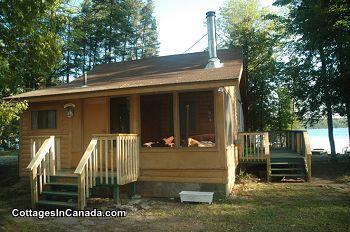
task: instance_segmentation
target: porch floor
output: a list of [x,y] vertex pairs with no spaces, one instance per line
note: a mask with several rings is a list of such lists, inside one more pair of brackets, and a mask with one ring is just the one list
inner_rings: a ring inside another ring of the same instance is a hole
[[302,158],[302,156],[298,153],[289,149],[272,149],[270,152],[270,157],[273,158]]

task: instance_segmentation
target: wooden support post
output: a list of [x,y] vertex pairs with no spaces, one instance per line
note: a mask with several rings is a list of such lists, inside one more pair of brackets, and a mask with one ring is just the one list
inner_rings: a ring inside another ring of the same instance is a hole
[[30,183],[31,189],[32,208],[32,209],[36,209],[36,204],[38,200],[38,192],[37,175],[37,170],[35,169],[33,169],[31,173]]
[[113,195],[114,201],[116,204],[120,204],[120,188],[118,184],[114,184],[113,189]]
[[266,154],[266,160],[267,170],[266,168],[267,172],[267,182],[270,182],[271,166],[270,165],[270,154]]
[[307,181],[310,182],[311,182],[311,154],[306,154],[307,168]]
[[180,147],[180,140],[181,142],[180,133],[180,123],[179,106],[179,102],[178,93],[176,92],[174,93],[173,94],[173,108],[174,126],[173,124],[174,132],[174,142],[176,147]]
[[134,182],[132,182],[131,187],[131,195],[132,197],[136,195],[136,181]]
[[57,167],[56,168],[57,170],[61,170],[61,143],[60,138],[56,138],[56,143],[57,143],[55,147],[56,149],[56,161],[57,163],[56,162]]
[[85,198],[84,194],[83,177],[80,175],[78,175],[78,209],[79,209],[83,210],[84,208],[84,198]]
[[267,182],[270,182],[271,167],[270,164],[270,156],[269,139],[269,135],[267,131],[265,134],[264,132],[264,142],[265,152],[267,168]]

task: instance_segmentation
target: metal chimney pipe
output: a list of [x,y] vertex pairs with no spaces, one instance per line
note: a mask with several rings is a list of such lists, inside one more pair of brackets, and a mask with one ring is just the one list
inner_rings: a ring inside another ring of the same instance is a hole
[[84,83],[83,87],[87,87],[87,74],[85,71],[84,76]]
[[208,44],[209,58],[208,63],[206,67],[207,69],[210,68],[216,68],[223,67],[223,64],[220,63],[220,61],[217,56],[217,48],[216,29],[216,18],[215,13],[214,11],[210,11],[206,13],[207,24]]

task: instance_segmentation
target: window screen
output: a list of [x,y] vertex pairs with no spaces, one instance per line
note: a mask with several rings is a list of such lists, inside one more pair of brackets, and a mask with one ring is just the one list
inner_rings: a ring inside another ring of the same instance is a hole
[[205,91],[203,92],[196,92],[180,93],[179,96],[180,127],[181,141],[181,146],[186,147],[215,147],[215,138],[214,107],[214,95],[212,91]]
[[141,111],[141,141],[143,147],[175,147],[174,141],[173,118],[173,98],[172,94],[161,94],[159,95],[146,95],[140,97]]

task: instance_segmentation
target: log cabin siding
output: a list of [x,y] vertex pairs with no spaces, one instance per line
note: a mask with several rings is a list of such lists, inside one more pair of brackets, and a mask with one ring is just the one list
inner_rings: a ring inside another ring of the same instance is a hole
[[[53,103],[33,103],[29,105],[28,109],[24,112],[21,118],[20,125],[21,135],[20,146],[19,171],[21,176],[25,174],[27,170],[25,169],[31,160],[31,146],[30,142],[32,136],[44,136],[53,135],[59,137],[61,142],[60,146],[61,154],[61,168],[70,168],[71,155],[70,154],[71,145],[70,142],[70,130],[69,126],[70,124],[68,118],[64,116],[63,102],[55,102]],[[56,129],[32,129],[31,120],[31,112],[35,110],[56,110]]]
[[[20,123],[20,133],[21,137],[20,141],[19,162],[19,172],[21,176],[26,175],[26,168],[30,161],[31,146],[30,141],[31,137],[36,136],[44,136],[53,135],[60,138],[61,168],[71,169],[76,167],[83,153],[83,137],[82,130],[83,132],[82,119],[82,99],[76,99],[71,101],[63,101],[40,103],[31,103],[26,111],[22,115]],[[32,129],[31,122],[31,111],[36,110],[52,110],[56,110],[56,129]],[[75,106],[73,119],[66,117],[64,107],[66,103],[73,103]]]

